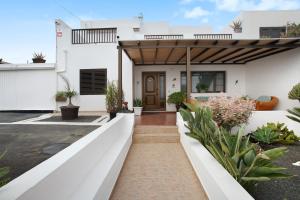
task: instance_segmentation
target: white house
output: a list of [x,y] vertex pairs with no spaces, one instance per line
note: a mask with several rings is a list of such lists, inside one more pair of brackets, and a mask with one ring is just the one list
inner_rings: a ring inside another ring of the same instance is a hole
[[[45,85],[55,89],[41,91],[37,96],[44,95],[43,102],[50,103],[41,107],[23,103],[21,99],[16,100],[18,109],[34,109],[51,110],[58,109],[60,103],[56,103],[54,99],[55,91],[64,90],[65,84],[57,74],[63,74],[68,78],[72,87],[80,94],[75,98],[74,103],[80,106],[80,110],[105,110],[105,97],[104,93],[107,81],[116,81],[120,78],[124,94],[130,109],[134,98],[143,98],[146,110],[157,111],[175,111],[175,106],[166,103],[167,96],[176,91],[185,90],[189,96],[196,97],[216,96],[224,93],[229,96],[242,96],[247,95],[253,98],[263,95],[277,96],[280,100],[276,109],[286,109],[294,106],[298,103],[288,99],[287,94],[294,84],[300,81],[299,38],[279,38],[286,30],[287,23],[300,23],[300,10],[296,11],[244,11],[235,20],[242,20],[242,33],[236,33],[228,26],[221,34],[215,34],[210,27],[171,26],[164,22],[146,22],[142,17],[126,20],[97,20],[81,21],[81,29],[73,29],[61,20],[55,20],[57,41],[56,54],[56,63],[48,74],[55,74],[55,79],[46,81]],[[16,87],[16,91],[9,90],[1,94],[5,96],[6,102],[1,98],[0,110],[10,110],[14,108],[14,104],[9,99],[21,90],[26,92],[27,84],[36,85],[36,80]],[[5,88],[7,84],[9,73],[23,73],[24,69],[14,65],[0,65],[0,76],[5,80],[0,86]],[[203,87],[208,86],[206,93],[199,93],[199,79]],[[34,64],[30,72],[34,74],[43,67]],[[14,71],[9,68],[14,66]]]

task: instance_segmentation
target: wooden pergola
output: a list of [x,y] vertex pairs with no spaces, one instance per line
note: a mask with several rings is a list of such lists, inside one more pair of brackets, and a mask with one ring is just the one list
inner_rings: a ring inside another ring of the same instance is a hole
[[276,39],[240,40],[228,39],[230,40],[219,40],[221,39],[212,40],[194,39],[188,40],[184,39],[172,40],[137,40],[119,41],[118,52],[118,76],[119,80],[118,83],[119,88],[122,88],[122,52],[123,50],[136,66],[143,65],[185,65],[187,74],[187,97],[190,98],[191,88],[191,84],[189,84],[191,79],[190,66],[193,65],[238,65],[243,64],[269,56],[280,53],[300,47],[300,38],[291,38],[285,39]]

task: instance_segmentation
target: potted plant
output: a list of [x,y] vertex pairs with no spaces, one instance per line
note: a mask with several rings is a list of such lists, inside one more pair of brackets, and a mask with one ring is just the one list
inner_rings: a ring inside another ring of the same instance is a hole
[[46,56],[41,53],[34,53],[33,56],[32,60],[34,64],[35,63],[45,63],[46,62],[45,57]]
[[67,99],[65,91],[58,91],[55,96],[56,97],[56,101],[59,102],[65,102]]
[[186,97],[185,93],[181,92],[175,92],[171,94],[170,94],[167,101],[170,104],[175,104],[176,108],[177,113],[178,112],[180,108],[183,104],[184,100],[185,102]]
[[61,110],[62,120],[72,120],[78,118],[79,106],[74,106],[72,103],[72,97],[76,96],[77,94],[78,93],[74,90],[71,90],[69,82],[67,78],[61,75],[62,79],[65,81],[66,85],[66,91],[64,93],[65,97],[69,99],[69,104],[66,106],[61,106],[60,108]]
[[119,108],[119,102],[120,100],[119,95],[119,91],[115,83],[113,82],[109,82],[107,83],[106,96],[106,107],[108,114],[109,112],[110,118],[111,119],[112,119],[116,117],[116,113],[118,112]]
[[196,86],[197,91],[200,93],[206,93],[207,92],[209,87],[207,86],[209,85],[204,84],[199,82]]
[[142,114],[143,104],[142,100],[138,98],[134,99],[133,103],[133,107],[135,115],[140,116]]
[[233,24],[229,26],[232,28],[233,28],[234,32],[237,33],[241,33],[242,31],[242,24],[241,20],[235,20],[237,21],[233,21],[232,23]]

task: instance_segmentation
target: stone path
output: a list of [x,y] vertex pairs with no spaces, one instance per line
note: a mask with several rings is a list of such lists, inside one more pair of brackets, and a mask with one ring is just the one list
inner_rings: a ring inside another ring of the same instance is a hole
[[132,145],[114,190],[111,196],[111,200],[174,200],[178,199],[183,200],[198,200],[207,199],[207,197],[180,143],[179,142],[179,135],[176,126],[137,126],[134,133]]

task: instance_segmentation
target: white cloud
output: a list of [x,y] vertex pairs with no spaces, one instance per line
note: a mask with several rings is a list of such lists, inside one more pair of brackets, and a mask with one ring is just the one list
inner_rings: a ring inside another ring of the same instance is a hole
[[257,1],[253,0],[213,0],[215,3],[218,10],[228,11],[233,12],[243,10],[283,10],[296,9],[300,8],[300,1],[298,0],[261,0]]
[[180,0],[179,3],[182,4],[188,4],[194,1],[192,0]]
[[200,21],[203,23],[208,23],[209,21],[209,19],[208,18],[204,18]]
[[199,6],[197,7],[196,7],[190,10],[188,10],[184,12],[184,18],[191,19],[199,18],[200,17],[207,16],[211,14],[210,12],[204,9],[203,9]]
[[180,0],[179,3],[182,4],[189,4],[193,2],[200,2],[204,0]]

